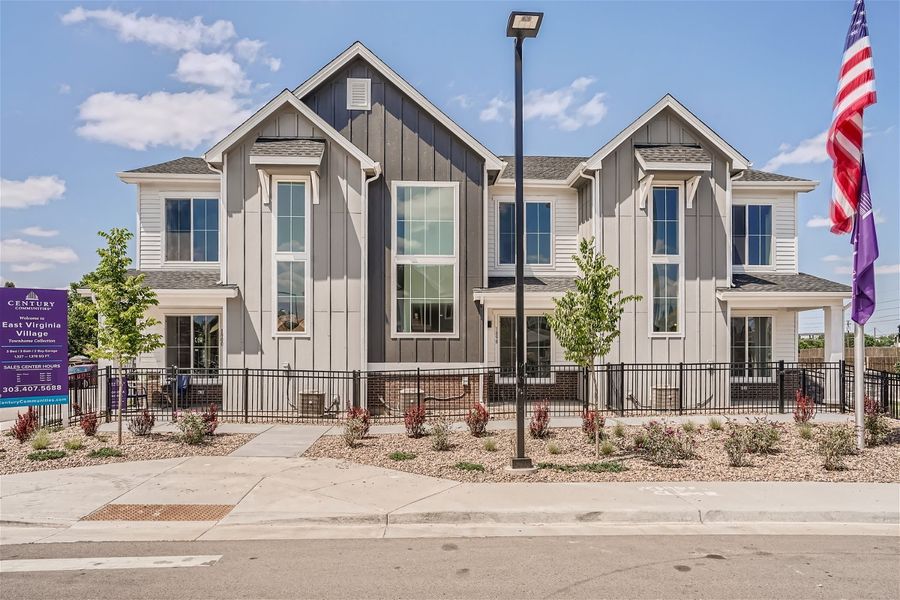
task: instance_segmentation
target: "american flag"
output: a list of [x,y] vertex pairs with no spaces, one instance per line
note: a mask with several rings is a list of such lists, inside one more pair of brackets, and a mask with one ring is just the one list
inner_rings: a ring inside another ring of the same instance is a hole
[[835,233],[848,233],[852,231],[853,217],[857,210],[860,189],[863,136],[863,112],[866,107],[876,102],[873,62],[866,18],[864,0],[856,0],[845,45],[837,93],[834,103],[833,116],[827,139],[827,150],[834,163],[832,199],[830,208],[831,230]]

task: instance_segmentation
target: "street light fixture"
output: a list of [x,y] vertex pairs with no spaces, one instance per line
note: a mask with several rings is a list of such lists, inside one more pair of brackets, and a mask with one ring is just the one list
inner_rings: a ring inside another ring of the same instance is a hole
[[523,180],[523,94],[522,71],[522,49],[524,39],[536,37],[541,25],[543,13],[514,11],[510,15],[507,28],[507,37],[515,38],[515,206],[516,213],[515,226],[516,253],[515,274],[516,375],[516,436],[515,453],[511,462],[511,470],[531,470],[533,466],[531,459],[525,455],[525,329],[524,306],[524,260],[525,256],[524,231],[525,214]]

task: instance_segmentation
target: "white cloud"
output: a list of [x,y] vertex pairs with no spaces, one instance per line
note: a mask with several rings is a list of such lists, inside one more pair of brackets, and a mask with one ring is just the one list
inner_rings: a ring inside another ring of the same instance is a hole
[[281,59],[273,57],[267,57],[264,62],[272,72],[277,72],[281,67],[282,62]]
[[779,153],[768,161],[761,169],[765,171],[774,171],[785,165],[819,163],[829,160],[826,148],[827,130],[817,135],[804,140],[795,146],[783,144],[779,147]]
[[22,229],[21,232],[25,235],[36,237],[55,237],[60,233],[59,230],[49,229],[44,228],[39,226],[32,226]]
[[190,150],[205,142],[216,141],[226,135],[253,113],[246,109],[246,101],[225,92],[197,91],[181,93],[155,92],[143,96],[105,92],[92,95],[79,108],[79,118],[84,122],[76,131],[82,137],[138,150],[165,145]]
[[56,265],[73,263],[78,260],[77,254],[70,247],[58,246],[46,247],[17,238],[0,240],[0,262],[11,264],[12,272],[35,272],[49,269]]
[[65,83],[61,83],[58,87],[58,93],[61,95],[66,95],[70,93],[71,91],[71,87],[69,84]]
[[468,95],[464,94],[460,94],[450,98],[449,103],[457,105],[464,109],[469,108],[473,105],[473,101]]
[[831,222],[829,218],[818,215],[815,215],[807,221],[806,226],[812,228],[818,228],[829,227],[831,226]]
[[[880,265],[876,264],[875,269],[876,275],[893,275],[900,274],[900,263],[895,264]],[[834,272],[837,274],[842,274],[847,275],[852,273],[852,266],[847,265],[836,266]]]
[[243,92],[249,89],[250,83],[241,67],[229,53],[213,53],[207,54],[195,51],[190,51],[181,56],[176,70],[175,77],[183,82]]
[[238,57],[248,62],[254,62],[257,58],[265,44],[263,41],[244,38],[234,44],[234,50]]
[[14,180],[0,179],[0,207],[7,208],[25,208],[31,206],[46,205],[49,201],[62,197],[66,190],[66,182],[55,175],[49,176],[33,176],[21,181]]
[[831,254],[833,255],[827,255],[820,259],[824,262],[843,262],[850,259],[848,257],[837,255]]
[[[574,131],[582,127],[596,125],[607,115],[607,107],[604,101],[606,93],[596,93],[588,99],[583,99],[587,90],[596,80],[591,77],[578,77],[571,84],[555,90],[548,91],[541,89],[529,91],[524,97],[523,116],[525,120],[538,119],[553,121],[561,130]],[[509,117],[513,109],[513,103],[498,96],[491,99],[486,107],[479,114],[481,121],[501,121]]]
[[225,20],[219,20],[209,25],[205,24],[200,16],[196,16],[189,20],[182,20],[154,15],[143,17],[136,12],[126,13],[110,8],[93,10],[78,6],[61,17],[62,22],[67,25],[93,21],[106,28],[116,32],[120,40],[128,42],[141,42],[150,45],[176,51],[184,51],[207,47],[220,47],[236,36],[233,23]]

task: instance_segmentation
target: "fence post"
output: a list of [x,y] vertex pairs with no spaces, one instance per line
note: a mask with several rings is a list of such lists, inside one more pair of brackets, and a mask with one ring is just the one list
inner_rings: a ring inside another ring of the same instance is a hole
[[625,399],[624,386],[625,364],[624,362],[620,362],[618,372],[618,382],[617,405],[619,409],[619,416],[624,417],[625,415]]
[[880,384],[880,389],[882,412],[888,413],[889,404],[888,401],[888,376],[887,372],[882,372],[880,376],[881,381]]
[[679,366],[679,381],[678,388],[677,407],[677,411],[679,415],[683,414],[683,407],[684,385],[684,363],[680,361]]
[[249,369],[245,367],[242,374],[243,400],[243,414],[244,422],[248,424],[249,418]]
[[421,383],[421,369],[417,367],[416,372],[416,395],[417,409],[421,409],[422,392]]
[[108,423],[110,422],[110,412],[112,400],[111,381],[111,374],[112,370],[110,365],[105,366],[106,386],[106,391],[105,414],[105,422]]
[[840,413],[846,413],[846,375],[845,360],[841,359],[839,362],[839,385],[840,389],[839,393]]
[[[590,379],[591,375],[590,372],[589,367],[584,367],[583,370],[584,383],[583,388],[584,393],[583,402],[583,410],[585,411],[589,409],[590,399]],[[599,408],[599,401],[598,406]]]
[[801,368],[801,385],[802,395],[806,398],[808,394],[807,383],[807,372],[805,368]]
[[360,401],[360,370],[354,370],[352,377],[353,377],[352,384],[352,408],[358,408],[361,406]]
[[784,365],[784,361],[779,359],[778,364],[778,383],[779,405],[779,412],[784,414],[785,410],[784,389],[785,388]]

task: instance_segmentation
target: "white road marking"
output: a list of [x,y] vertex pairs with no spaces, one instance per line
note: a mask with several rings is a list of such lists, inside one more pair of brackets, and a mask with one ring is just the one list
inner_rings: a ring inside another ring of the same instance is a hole
[[0,573],[62,571],[129,569],[152,568],[170,568],[210,566],[220,560],[222,555],[189,555],[185,556],[142,556],[120,557],[72,558],[7,560],[0,561]]

